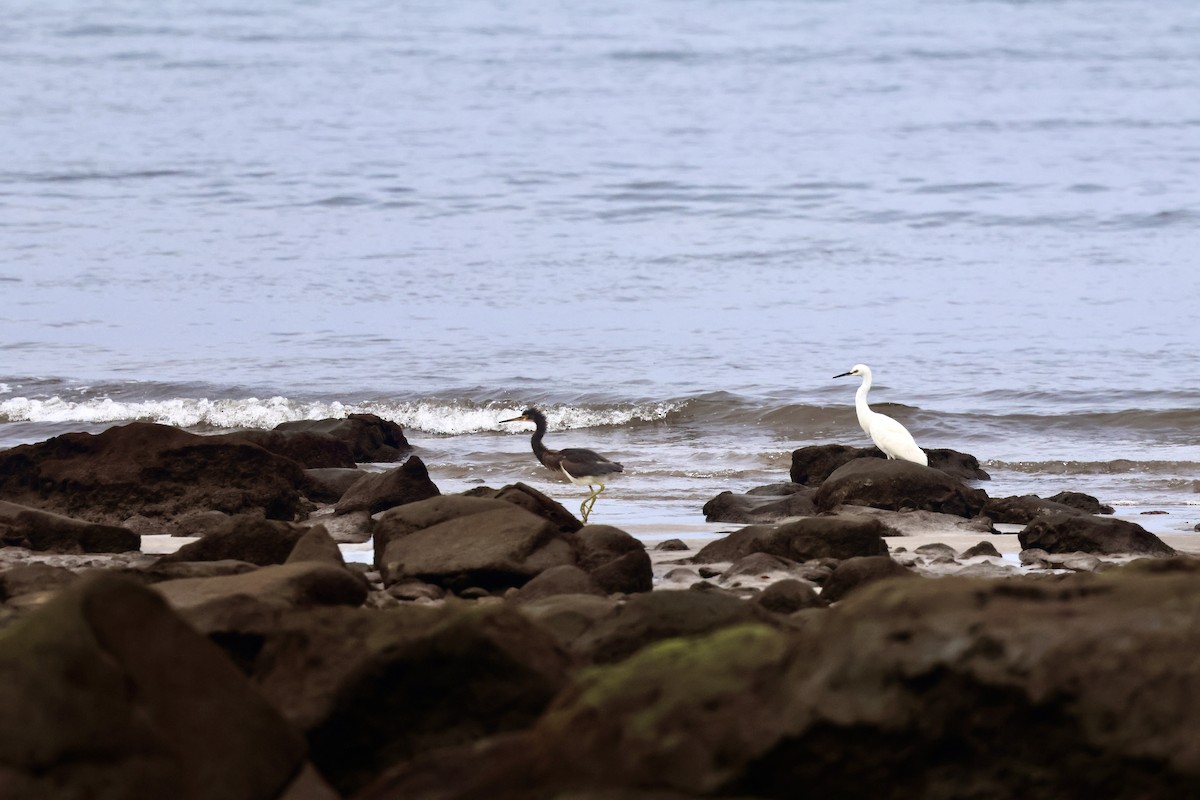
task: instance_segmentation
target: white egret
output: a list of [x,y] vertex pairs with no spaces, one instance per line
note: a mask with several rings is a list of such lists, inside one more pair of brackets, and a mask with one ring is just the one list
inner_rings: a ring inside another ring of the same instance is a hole
[[833,377],[837,378],[854,375],[862,376],[862,382],[856,393],[856,410],[859,423],[862,428],[889,459],[900,459],[928,466],[928,456],[916,443],[912,435],[895,419],[871,410],[867,402],[867,397],[872,385],[872,371],[867,365],[857,364],[849,371]]

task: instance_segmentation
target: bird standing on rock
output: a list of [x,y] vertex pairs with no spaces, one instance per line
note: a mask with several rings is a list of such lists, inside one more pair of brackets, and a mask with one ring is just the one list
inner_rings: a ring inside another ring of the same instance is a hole
[[587,486],[591,492],[580,506],[582,522],[586,525],[591,511],[600,493],[604,491],[606,482],[610,476],[623,472],[623,465],[612,461],[589,449],[579,448],[568,448],[561,450],[548,449],[542,442],[547,430],[546,416],[537,408],[529,407],[520,416],[499,421],[503,423],[525,421],[533,422],[536,428],[531,438],[531,444],[534,454],[543,465],[552,471],[561,472],[574,484]]
[[834,376],[834,378],[855,375],[862,375],[862,382],[856,393],[856,410],[859,423],[862,428],[889,459],[901,459],[928,467],[928,458],[925,452],[918,446],[910,433],[895,419],[871,410],[867,403],[867,397],[872,385],[872,371],[866,364],[856,364],[850,371]]

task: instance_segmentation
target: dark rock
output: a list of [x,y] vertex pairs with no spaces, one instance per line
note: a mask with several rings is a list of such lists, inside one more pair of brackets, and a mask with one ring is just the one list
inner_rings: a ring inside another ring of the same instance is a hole
[[667,551],[671,552],[686,551],[691,549],[685,542],[677,538],[660,541],[654,548],[655,551]]
[[159,563],[195,561],[238,560],[261,566],[284,563],[307,529],[301,526],[248,515],[238,515],[229,518],[223,528],[203,538],[185,545],[175,552],[161,557]]
[[158,595],[132,581],[106,576],[83,581],[3,632],[0,644],[0,741],[4,742],[3,795],[16,798],[184,798],[206,800],[278,798],[301,772],[305,762],[305,742],[251,686],[222,653],[169,610]]
[[247,604],[276,609],[330,605],[359,606],[366,600],[367,590],[363,578],[343,568],[319,562],[296,562],[287,564],[264,567],[249,572],[218,577],[187,578],[154,583],[151,588],[162,596],[200,630],[206,633],[219,628],[233,608],[240,614]]
[[140,535],[121,527],[88,522],[53,513],[6,502],[0,500],[0,538],[5,546],[25,547],[31,550],[58,553],[110,553],[136,551],[140,549]]
[[1076,507],[1041,498],[1035,495],[1025,495],[1000,498],[989,498],[982,512],[998,523],[1025,525],[1042,516],[1078,516],[1086,513]]
[[356,468],[318,468],[304,470],[307,481],[306,493],[310,500],[320,503],[337,503],[351,486],[364,476],[370,474],[363,470]]
[[19,446],[0,453],[0,499],[99,523],[117,524],[137,514],[170,525],[175,518],[193,511],[214,509],[228,513],[254,512],[273,519],[292,519],[302,510],[299,488],[306,481],[299,464],[250,444],[222,442],[167,426],[148,423],[130,423],[95,435],[83,433],[62,435],[37,444]]
[[346,444],[354,462],[396,462],[406,453],[412,449],[399,425],[372,414],[351,414],[343,419],[306,420],[286,422],[276,426],[275,431],[286,432],[304,431],[325,434]]
[[37,562],[13,566],[0,572],[0,601],[6,601],[11,598],[40,591],[57,591],[78,581],[80,577],[70,570]]
[[299,538],[284,563],[309,562],[320,562],[344,568],[346,563],[340,549],[323,526],[319,525],[310,528]]
[[238,444],[251,444],[293,461],[305,469],[334,468],[355,468],[355,461],[349,448],[346,444],[325,434],[302,431],[283,431],[244,430],[214,435],[207,437],[214,441]]
[[516,606],[522,615],[550,634],[564,649],[568,648],[598,621],[610,615],[618,605],[618,600],[605,596],[587,594],[552,595]]
[[487,487],[478,487],[463,493],[463,496],[503,500],[514,504],[548,520],[562,533],[571,533],[580,530],[584,525],[559,503],[536,489],[522,482],[505,486],[498,490]]
[[400,466],[386,472],[365,474],[346,491],[335,507],[335,513],[339,515],[365,510],[372,515],[397,506],[427,499],[441,494],[430,478],[424,462],[417,456],[412,456]]
[[761,607],[778,614],[791,614],[801,610],[828,606],[828,601],[815,591],[809,583],[794,579],[785,579],[771,584],[758,597],[756,601]]
[[801,491],[784,496],[759,494],[736,494],[727,491],[721,493],[706,503],[702,510],[708,522],[762,523],[779,521],[787,518],[812,515],[817,512],[812,499],[816,490],[798,486]]
[[398,600],[405,601],[428,600],[439,600],[445,597],[445,590],[438,586],[420,581],[411,580],[393,584],[387,588],[388,594]]
[[702,578],[717,578],[723,573],[719,570],[707,567],[699,567],[698,572]]
[[804,446],[793,451],[790,477],[793,482],[813,487],[819,487],[821,483],[840,467],[858,458],[874,457],[883,458],[883,453],[876,448],[860,448],[837,444]]
[[958,555],[955,549],[943,543],[929,543],[915,548],[913,552],[922,556],[935,557],[948,557],[953,560]]
[[[884,454],[877,447],[859,448],[836,444],[806,446],[793,451],[790,475],[793,482],[815,487],[820,485],[839,468],[856,459],[868,458],[885,459]],[[980,468],[978,461],[974,456],[949,449],[925,449],[930,467],[962,480],[989,480],[990,476]]]
[[979,556],[1002,557],[1002,555],[992,543],[987,541],[982,541],[967,549],[961,554],[961,558],[965,560]]
[[1071,491],[1063,491],[1047,499],[1052,502],[1076,508],[1090,514],[1111,514],[1115,511],[1112,506],[1102,504],[1093,496],[1083,493]]
[[968,517],[978,516],[987,501],[987,495],[981,490],[971,488],[938,470],[902,460],[856,459],[837,469],[821,486],[814,501],[819,509],[828,510],[842,504],[868,506],[895,511],[910,508]]
[[1036,519],[1018,534],[1022,547],[1042,549],[1049,553],[1067,553],[1076,551],[1093,554],[1135,554],[1161,556],[1174,555],[1175,551],[1139,525],[1124,520],[1083,515],[1043,517]]
[[370,513],[366,510],[352,512],[342,515],[336,515],[332,513],[332,509],[323,509],[299,524],[307,526],[320,525],[325,528],[333,540],[340,544],[352,543],[358,544],[370,541],[375,522]]
[[567,594],[582,594],[606,596],[607,592],[585,571],[573,565],[563,565],[548,569],[533,578],[516,592],[513,601],[519,603],[526,603],[552,596]]
[[791,481],[765,485],[749,489],[745,494],[752,496],[784,497],[796,494],[808,494],[811,488]]
[[608,663],[625,659],[648,644],[673,637],[696,635],[725,627],[759,621],[771,621],[771,617],[761,608],[724,592],[706,591],[661,591],[635,595],[619,606],[608,616],[596,622],[572,644],[572,652],[596,663]]
[[172,562],[165,562],[160,559],[155,563],[137,570],[137,578],[145,583],[150,583],[187,578],[207,578],[241,574],[257,569],[258,565],[235,559],[191,562],[186,561]]
[[928,466],[962,480],[990,480],[990,475],[980,467],[978,460],[975,456],[950,449],[942,448],[924,449],[928,459]]
[[176,536],[196,536],[203,537],[222,530],[228,527],[230,515],[220,511],[208,510],[188,513],[175,518],[171,533]]
[[[492,589],[522,585],[539,572],[557,565],[576,563],[573,547],[547,520],[506,501],[459,497],[439,497],[394,508],[377,521],[376,536],[383,530],[388,531],[381,554],[376,543],[377,564],[387,584],[412,577],[457,591],[472,585]],[[399,534],[406,526],[439,520],[406,534]],[[413,509],[408,516],[396,514],[407,509]]]
[[589,525],[579,530],[577,563],[607,593],[633,593],[651,591],[653,582],[653,571],[650,557],[641,541],[621,530],[608,525]]
[[876,519],[886,528],[885,536],[910,536],[978,534],[996,534],[991,518],[985,516],[967,518],[951,514],[920,510],[891,511],[868,506],[848,505],[838,505],[828,512],[842,519]]
[[916,576],[911,571],[887,556],[871,556],[849,558],[838,565],[823,586],[822,597],[829,602],[836,602],[867,585],[887,578],[900,577],[911,578]]
[[734,532],[723,539],[708,544],[691,559],[694,563],[710,563],[733,561],[755,552],[762,552],[800,562],[822,558],[844,559],[855,556],[887,555],[887,544],[883,539],[884,527],[876,520],[845,520],[834,517],[810,517],[777,526],[751,526]]
[[389,773],[357,800],[435,796],[444,800],[576,797],[583,786],[605,798],[660,791],[668,796],[885,798],[1176,798],[1196,795],[1200,733],[1200,697],[1194,690],[1195,654],[1200,647],[1200,585],[1193,574],[1136,574],[1123,570],[1103,576],[1075,575],[1052,579],[1017,578],[1001,581],[959,578],[887,581],[863,589],[828,610],[810,614],[798,630],[743,624],[647,646],[624,661],[579,672],[529,730],[428,754]]
[[789,559],[761,552],[757,552],[743,557],[734,562],[730,566],[721,576],[723,582],[738,576],[764,576],[773,573],[792,573],[799,568],[799,564]]
[[388,765],[434,747],[473,742],[482,736],[529,726],[564,685],[569,660],[553,638],[510,607],[503,605],[466,608],[405,605],[386,611],[327,609],[288,613],[266,631],[254,678],[261,691],[308,739],[312,760],[337,789],[348,797]]

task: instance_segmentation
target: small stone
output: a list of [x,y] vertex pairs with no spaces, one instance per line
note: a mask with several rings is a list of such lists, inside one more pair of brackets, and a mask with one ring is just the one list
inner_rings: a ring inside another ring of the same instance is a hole
[[914,552],[923,556],[932,557],[947,556],[953,559],[958,553],[951,547],[942,543],[931,543],[917,547]]
[[690,547],[680,539],[676,538],[662,541],[653,548],[657,551],[685,551],[690,550]]
[[772,584],[765,589],[757,598],[758,604],[770,611],[782,614],[790,614],[804,609],[828,606],[828,602],[817,593],[810,583],[793,579],[786,579]]
[[999,557],[1003,556],[992,543],[987,541],[981,541],[966,550],[960,555],[964,560],[980,556]]
[[692,569],[682,567],[678,567],[670,570],[663,576],[663,580],[674,582],[691,582],[698,581],[702,578],[699,573]]
[[1024,565],[1039,568],[1046,568],[1050,566],[1049,555],[1045,550],[1034,548],[1024,549],[1019,553],[1019,560]]
[[722,571],[706,566],[699,567],[699,575],[704,578],[715,578],[721,575]]
[[490,597],[490,593],[486,590],[480,587],[472,586],[473,587],[468,587],[458,592],[458,596],[463,599],[472,599],[476,600],[488,597]]
[[1141,512],[1141,515],[1166,515],[1170,512],[1163,510],[1149,510]]
[[400,601],[435,600],[441,600],[446,594],[441,587],[419,581],[404,581],[391,586],[385,591],[389,596]]

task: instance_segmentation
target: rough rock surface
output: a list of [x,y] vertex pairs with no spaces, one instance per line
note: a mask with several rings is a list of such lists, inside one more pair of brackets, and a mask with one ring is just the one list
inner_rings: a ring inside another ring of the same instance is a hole
[[438,496],[440,491],[430,478],[424,462],[417,456],[411,456],[401,465],[383,473],[366,473],[344,493],[335,506],[335,513],[341,515],[364,510],[372,515],[397,506]]
[[136,514],[170,525],[175,518],[194,511],[215,510],[231,513],[253,512],[274,519],[292,520],[301,510],[300,488],[306,482],[303,470],[295,462],[251,444],[223,442],[167,426],[148,423],[130,423],[95,435],[83,433],[65,434],[37,444],[23,445],[0,452],[0,499],[93,522],[117,525]]
[[1048,516],[1078,516],[1086,513],[1076,506],[1068,505],[1033,495],[1024,495],[999,498],[989,498],[982,512],[997,523],[1026,525],[1039,517]]
[[474,797],[569,796],[582,789],[619,794],[628,787],[669,796],[796,797],[797,787],[815,797],[949,800],[965,797],[1168,799],[1195,795],[1200,784],[1200,693],[1195,692],[1195,654],[1200,648],[1200,586],[1192,573],[1126,574],[1097,577],[885,581],[864,589],[791,631],[752,624],[724,627],[701,637],[661,640],[622,661],[578,674],[531,730],[440,753],[403,766],[362,794],[362,800],[402,796]]
[[1113,518],[1104,518],[1080,514],[1069,516],[1038,517],[1018,534],[1022,548],[1036,548],[1051,553],[1083,552],[1093,554],[1134,554],[1158,556],[1171,556],[1176,552],[1160,539],[1135,523]]
[[708,563],[731,562],[755,552],[761,552],[800,562],[822,558],[846,559],[855,556],[886,555],[888,551],[883,536],[886,530],[877,520],[851,520],[834,517],[810,517],[777,526],[749,526],[705,546],[690,560],[694,563]]
[[889,578],[904,577],[915,577],[914,573],[888,556],[871,556],[846,559],[835,568],[823,587],[821,597],[828,602],[836,602],[872,583]]
[[31,550],[61,553],[114,553],[140,550],[141,536],[123,527],[89,522],[0,500],[0,540],[6,546],[24,547]]
[[[838,444],[805,446],[793,451],[790,475],[793,482],[815,487],[822,483],[839,468],[856,459],[866,458],[885,459],[884,455],[878,447],[861,448]],[[949,449],[925,449],[930,467],[962,480],[987,480],[991,477],[980,467],[978,461],[974,456]]]
[[564,684],[569,660],[551,636],[508,606],[482,608],[405,606],[387,611],[328,609],[289,613],[262,631],[262,647],[253,667],[253,679],[264,695],[308,737],[312,761],[337,788],[348,795],[391,763],[434,747],[470,742],[487,734],[524,727],[532,723]]
[[841,504],[869,506],[895,511],[915,509],[956,515],[969,518],[978,515],[987,501],[987,495],[981,490],[972,488],[938,470],[901,460],[856,459],[839,468],[824,481],[816,495],[815,501],[818,508],[827,511]]
[[798,490],[779,494],[752,493],[736,494],[726,490],[704,504],[702,511],[707,522],[763,523],[777,522],[787,518],[812,515],[817,512],[813,500],[815,489],[792,484]]
[[577,535],[577,562],[604,591],[612,593],[621,592],[626,593],[649,592],[653,585],[653,572],[651,560],[642,543],[631,535],[615,527],[603,525],[590,525],[582,528]]
[[105,576],[75,586],[0,634],[0,737],[0,793],[12,798],[117,797],[272,800],[281,796],[305,764],[305,742],[251,686],[221,652],[170,611],[158,595],[134,582]]
[[[415,578],[458,591],[471,586],[493,589],[521,586],[536,574],[551,567],[576,562],[572,544],[547,520],[506,501],[456,496],[435,498],[398,507],[379,518],[376,527],[376,564],[388,583],[409,578]],[[381,551],[378,540],[381,536],[385,539]],[[407,515],[396,514],[411,509]]]
[[502,500],[512,503],[548,520],[561,532],[568,533],[577,531],[582,527],[582,523],[568,511],[564,506],[538,490],[522,482],[518,482],[503,487],[497,490],[490,487],[478,487],[464,493],[465,497],[479,497]]
[[296,544],[308,529],[299,525],[265,519],[249,515],[237,515],[228,519],[220,529],[198,540],[184,545],[176,551],[158,559],[162,563],[227,560],[231,559],[247,562],[261,566],[285,563]]
[[306,488],[306,496],[312,501],[322,503],[337,503],[349,488],[361,478],[369,473],[361,469],[355,468],[315,468],[304,470],[307,481]]
[[303,431],[327,435],[346,444],[354,462],[395,462],[412,449],[399,425],[372,414],[351,414],[341,419],[304,420],[281,423],[273,430],[281,432]]
[[919,510],[893,511],[867,506],[841,505],[831,509],[831,513],[842,519],[876,519],[886,528],[886,536],[954,535],[967,533],[996,534],[991,517],[981,516],[966,518],[958,515]]
[[650,643],[673,637],[695,635],[738,624],[773,620],[763,609],[722,591],[678,591],[654,592],[636,595],[619,605],[607,616],[595,622],[588,631],[574,642],[571,649],[577,655],[595,663],[607,663],[625,659]]
[[209,436],[212,441],[251,444],[294,461],[304,469],[335,468],[354,468],[356,464],[349,448],[346,444],[326,434],[305,431],[255,430],[243,430]]

